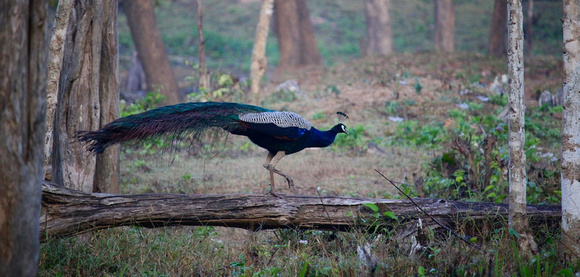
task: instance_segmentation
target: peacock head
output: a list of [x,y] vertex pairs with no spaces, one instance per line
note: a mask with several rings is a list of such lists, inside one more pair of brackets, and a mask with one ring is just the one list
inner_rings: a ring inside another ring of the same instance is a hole
[[347,128],[344,124],[340,123],[336,125],[330,130],[337,134],[340,133],[344,133],[348,135]]

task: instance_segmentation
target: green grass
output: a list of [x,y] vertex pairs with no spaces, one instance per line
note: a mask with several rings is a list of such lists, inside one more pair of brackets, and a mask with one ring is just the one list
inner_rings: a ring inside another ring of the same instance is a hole
[[283,230],[254,232],[230,228],[198,227],[184,227],[157,229],[123,228],[100,231],[78,238],[52,240],[42,245],[40,276],[224,276],[363,276],[370,270],[359,258],[357,248],[367,245],[376,261],[373,271],[378,276],[410,276],[424,272],[425,276],[486,276],[491,273],[495,276],[517,275],[526,276],[570,276],[580,269],[580,264],[560,262],[555,237],[549,243],[541,245],[540,253],[531,257],[521,257],[509,234],[499,229],[480,230],[480,236],[476,241],[483,249],[471,248],[463,242],[452,237],[436,237],[428,234],[429,247],[419,250],[414,256],[409,256],[411,240],[403,237],[397,238],[397,231],[376,230],[370,233],[360,231],[348,232]]

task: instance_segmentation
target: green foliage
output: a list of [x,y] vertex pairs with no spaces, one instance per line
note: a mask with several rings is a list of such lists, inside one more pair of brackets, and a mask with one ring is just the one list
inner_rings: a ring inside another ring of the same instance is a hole
[[418,94],[420,94],[422,89],[423,89],[423,87],[419,81],[418,79],[417,81],[414,85],[415,92]]
[[396,135],[391,139],[391,144],[403,145],[424,146],[434,148],[441,147],[440,144],[447,134],[447,130],[443,128],[443,123],[434,122],[426,125],[420,125],[418,121],[408,120],[397,125]]
[[166,98],[165,96],[157,92],[149,92],[145,97],[138,100],[128,105],[123,101],[121,101],[120,106],[120,113],[121,117],[125,117],[131,115],[143,112],[154,108],[158,106],[158,104]]
[[[214,101],[224,101],[243,102],[243,98],[245,97],[245,93],[244,89],[247,87],[247,83],[240,83],[233,80],[231,75],[217,72],[210,74],[210,83],[208,88],[200,87],[198,91],[188,95],[188,100],[193,102]],[[197,69],[198,65],[193,66],[194,71],[191,75],[186,77],[186,81],[190,81],[197,82],[199,79],[199,73]]]
[[401,113],[401,109],[398,101],[386,101],[385,104],[385,114],[393,116],[398,115]]
[[341,91],[336,85],[327,85],[325,89],[326,92],[332,95],[336,96],[340,95]]
[[[470,108],[466,110],[449,110],[449,118],[453,120],[453,125],[445,127],[441,122],[432,122],[420,125],[418,121],[406,121],[398,124],[395,134],[391,139],[391,144],[407,145],[432,149],[441,152],[423,165],[425,172],[424,192],[426,196],[449,199],[466,199],[480,201],[490,201],[500,203],[507,197],[508,187],[507,173],[508,149],[507,124],[497,116],[480,114],[484,109],[485,103],[467,102]],[[557,145],[560,139],[559,123],[546,122],[545,118],[561,110],[557,108],[529,109],[526,121],[526,151],[528,175],[528,203],[559,203],[560,193],[557,189],[559,177],[559,165],[542,157],[541,146],[546,144]],[[504,104],[503,97],[495,97],[495,103]]]
[[326,119],[326,116],[323,111],[319,111],[317,112],[312,116],[313,120],[322,120]]
[[368,147],[369,140],[365,138],[366,129],[364,125],[357,125],[348,129],[349,135],[338,134],[334,142],[331,147],[334,149],[343,149],[355,153],[364,153]]
[[492,104],[499,106],[506,106],[508,103],[508,98],[507,94],[493,94],[489,96],[489,102]]

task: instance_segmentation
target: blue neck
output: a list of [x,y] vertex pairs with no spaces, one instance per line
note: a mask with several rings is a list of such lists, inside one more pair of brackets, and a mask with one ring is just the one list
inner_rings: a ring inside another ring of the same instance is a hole
[[309,147],[326,147],[333,143],[337,134],[338,133],[333,130],[324,131],[320,131],[314,128],[312,128],[311,133],[312,131],[312,135]]

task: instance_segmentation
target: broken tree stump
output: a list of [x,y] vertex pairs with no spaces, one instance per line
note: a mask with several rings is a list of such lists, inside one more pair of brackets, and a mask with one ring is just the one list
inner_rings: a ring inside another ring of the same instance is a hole
[[[56,236],[70,236],[94,230],[123,226],[140,226],[149,228],[182,225],[199,226],[224,226],[256,230],[280,228],[332,230],[347,230],[381,225],[390,228],[406,224],[413,227],[416,218],[422,218],[424,226],[439,228],[428,216],[419,211],[415,205],[406,199],[384,199],[289,195],[282,198],[273,197],[269,195],[204,195],[182,194],[120,194],[86,193],[70,189],[48,182],[43,182],[42,187],[43,214],[41,220],[41,240]],[[509,212],[507,204],[450,201],[417,197],[414,201],[438,221],[452,228],[460,223],[471,222],[476,224],[488,220],[505,222]],[[537,205],[528,205],[527,213],[530,218],[530,224],[559,224],[561,217],[561,206]],[[389,210],[397,216],[398,221],[382,215]],[[373,211],[366,203],[371,203],[378,207],[378,212]]]

